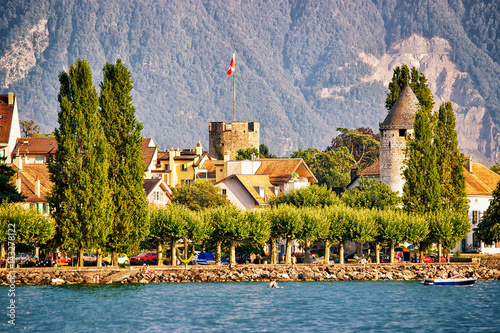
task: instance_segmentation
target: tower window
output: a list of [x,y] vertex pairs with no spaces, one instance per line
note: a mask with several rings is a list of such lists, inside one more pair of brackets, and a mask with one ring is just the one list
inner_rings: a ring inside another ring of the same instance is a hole
[[391,147],[391,142],[389,140],[388,144],[389,150]]
[[400,137],[404,137],[406,134],[406,129],[399,129],[399,135]]

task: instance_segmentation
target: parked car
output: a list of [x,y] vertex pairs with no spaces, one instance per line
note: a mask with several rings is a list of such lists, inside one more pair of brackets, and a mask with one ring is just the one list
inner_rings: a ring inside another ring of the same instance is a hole
[[[92,253],[84,253],[83,256],[84,266],[92,266],[97,264],[97,257]],[[78,260],[77,255],[78,254],[76,254],[72,256],[72,262],[76,264]]]
[[[215,258],[212,252],[200,252],[198,256],[197,263],[199,265],[211,265],[215,264]],[[229,263],[230,262],[226,259],[225,258],[221,258],[221,264],[224,265],[228,265]]]
[[43,259],[40,261],[39,265],[46,267],[49,266],[62,266],[71,265],[71,259],[65,255],[64,255],[60,253],[56,252],[48,255]]
[[156,264],[157,262],[157,253],[153,252],[143,252],[135,256],[130,258],[130,264],[133,265],[144,264],[142,263],[151,264]]
[[32,258],[27,254],[25,253],[17,253],[15,257],[15,262],[18,263],[23,264],[27,262],[31,261]]
[[[127,255],[122,253],[117,254],[117,258],[118,264],[127,264],[129,263],[129,259]],[[103,264],[107,265],[111,265],[112,258],[111,260],[111,255],[109,255],[104,258],[103,259]]]

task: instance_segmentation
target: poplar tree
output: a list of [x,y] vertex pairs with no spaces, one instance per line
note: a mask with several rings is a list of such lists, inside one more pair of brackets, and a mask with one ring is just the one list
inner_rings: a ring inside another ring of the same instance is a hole
[[107,62],[103,69],[103,81],[100,86],[100,112],[102,128],[110,148],[108,153],[109,165],[108,175],[113,203],[112,220],[112,230],[107,240],[107,246],[112,252],[112,264],[117,266],[117,252],[124,252],[137,243],[147,235],[148,229],[146,193],[143,188],[145,166],[142,156],[142,144],[143,138],[141,132],[143,125],[136,120],[131,92],[133,88],[130,71],[122,63],[121,59],[117,59],[116,66]]
[[468,208],[467,199],[467,195],[465,191],[465,177],[463,173],[463,169],[464,157],[458,148],[457,134],[455,128],[455,118],[451,102],[445,102],[440,106],[437,119],[435,139],[438,157],[438,165],[440,177],[440,183],[442,206],[443,210],[463,211]]
[[58,241],[62,246],[73,247],[78,250],[78,264],[83,267],[83,257],[84,249],[102,247],[111,229],[111,198],[108,177],[109,164],[107,158],[109,150],[105,136],[101,126],[98,111],[99,100],[95,87],[92,82],[92,76],[90,66],[86,60],[78,59],[76,65],[71,64],[69,72],[63,72],[59,75],[60,87],[58,98],[60,109],[58,116],[59,127],[55,131],[55,135],[58,145],[53,161],[49,161],[49,170],[51,179],[54,183],[49,201],[54,210],[53,215],[57,223],[56,236]]
[[403,195],[402,199],[405,210],[412,212],[425,212],[434,211],[440,208],[441,201],[440,180],[438,169],[437,153],[433,130],[434,126],[434,121],[430,111],[420,107],[415,116],[414,125],[414,137],[407,140],[405,167],[403,173],[405,181],[403,188]]

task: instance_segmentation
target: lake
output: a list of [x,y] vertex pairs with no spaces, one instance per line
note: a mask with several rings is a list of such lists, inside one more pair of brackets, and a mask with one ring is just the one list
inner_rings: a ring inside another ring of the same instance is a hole
[[[16,286],[16,327],[7,327],[7,317],[3,315],[1,330],[35,332],[236,332],[244,331],[255,332],[463,332],[500,332],[500,281],[478,281],[473,287],[451,287],[423,286],[419,282],[368,281],[364,282],[278,282],[282,289],[270,289],[266,282],[214,283],[179,283],[92,285]],[[8,287],[2,286],[0,290],[0,305],[6,315]]]

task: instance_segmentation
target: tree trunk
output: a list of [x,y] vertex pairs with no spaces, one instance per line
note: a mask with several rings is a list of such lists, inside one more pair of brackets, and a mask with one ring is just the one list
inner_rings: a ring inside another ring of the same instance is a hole
[[312,261],[311,255],[310,252],[310,240],[305,240],[305,255],[304,262],[307,263],[311,263]]
[[230,254],[229,261],[231,265],[234,265],[236,262],[235,257],[235,253],[236,241],[232,240],[230,242]]
[[424,243],[420,242],[419,251],[419,258],[420,256],[419,261],[420,263],[424,263],[424,249],[423,244]]
[[114,250],[113,250],[111,254],[111,265],[114,266],[118,266],[118,252]]
[[5,259],[6,255],[5,250],[5,245],[4,243],[0,243],[0,259]]
[[339,245],[339,264],[344,264],[344,245],[345,244],[341,243]]
[[176,239],[172,239],[171,242],[171,266],[177,266],[176,253]]
[[325,240],[324,243],[325,243],[324,246],[325,250],[324,261],[325,264],[329,264],[330,252],[330,242],[329,240]]
[[222,243],[221,241],[217,241],[216,244],[216,249],[215,264],[217,265],[221,265],[221,247]]
[[276,243],[277,239],[275,237],[271,237],[270,240],[271,249],[270,260],[270,264],[275,265],[277,261],[277,247]]
[[363,250],[362,252],[363,244],[364,243],[356,243],[356,245],[357,255],[360,257],[364,256],[363,255]]
[[159,266],[163,266],[163,245],[161,241],[158,241],[157,246],[157,265]]
[[101,248],[98,248],[97,251],[97,257],[96,261],[97,259],[96,266],[98,267],[102,267],[102,252]]
[[377,242],[376,241],[375,248],[375,258],[376,258],[375,262],[378,264],[380,264],[380,244]]
[[395,263],[395,243],[392,239],[390,242],[390,263],[393,264]]
[[82,247],[78,249],[78,255],[77,262],[78,262],[77,266],[80,267],[84,267],[84,259],[83,261],[84,248]]
[[291,257],[292,239],[289,237],[287,237],[286,244],[286,250],[285,263],[287,264],[291,264]]
[[[37,257],[39,261],[40,257],[40,247],[38,246],[36,247],[35,248],[35,253],[36,259]],[[2,258],[1,254],[0,253],[0,258]],[[2,247],[3,249],[3,246]]]
[[442,240],[440,237],[438,240],[438,261],[440,264],[442,256],[443,255],[442,252]]

